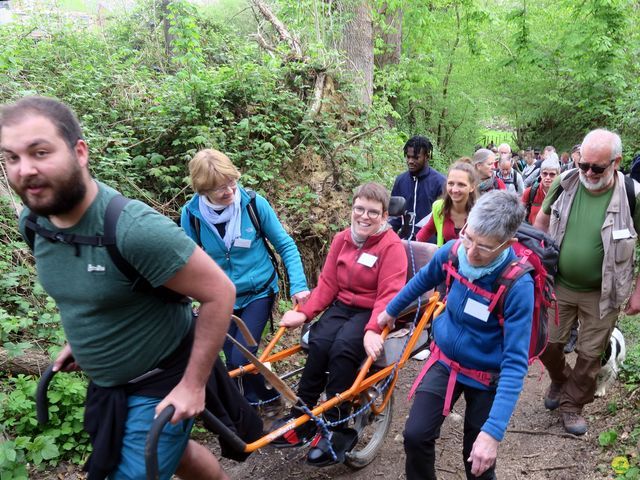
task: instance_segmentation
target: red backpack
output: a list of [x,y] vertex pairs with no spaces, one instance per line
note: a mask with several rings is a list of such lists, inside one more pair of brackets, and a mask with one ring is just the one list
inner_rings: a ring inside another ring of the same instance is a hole
[[548,310],[553,306],[555,312],[554,321],[557,326],[559,321],[554,290],[554,280],[559,252],[555,243],[549,236],[527,224],[522,224],[515,235],[518,240],[512,246],[518,258],[504,268],[495,282],[492,291],[488,291],[474,284],[459,274],[457,270],[459,262],[457,252],[461,241],[457,239],[450,251],[448,261],[442,265],[447,274],[445,282],[447,295],[454,278],[475,293],[488,299],[490,303],[488,308],[489,312],[495,311],[501,326],[504,326],[504,301],[507,292],[514,282],[525,274],[531,273],[534,281],[534,307],[529,352],[529,364],[533,363],[544,351],[548,342]]

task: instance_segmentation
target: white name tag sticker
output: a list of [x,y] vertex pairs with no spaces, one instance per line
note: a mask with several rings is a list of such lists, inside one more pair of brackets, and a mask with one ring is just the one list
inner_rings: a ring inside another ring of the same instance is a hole
[[358,263],[368,267],[372,267],[376,262],[378,258],[378,257],[375,256],[367,253],[362,253],[358,260]]
[[469,298],[465,304],[464,313],[468,314],[484,322],[487,322],[490,313],[488,307],[488,306],[473,299]]
[[251,246],[251,240],[248,239],[238,238],[234,241],[234,246],[240,248],[250,248]]
[[622,239],[629,238],[632,236],[630,231],[627,227],[623,229],[619,230],[614,230],[613,233],[613,239],[616,240]]

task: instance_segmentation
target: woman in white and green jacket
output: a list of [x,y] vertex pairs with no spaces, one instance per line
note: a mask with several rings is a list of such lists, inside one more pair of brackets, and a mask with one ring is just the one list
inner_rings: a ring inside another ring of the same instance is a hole
[[468,214],[476,200],[476,176],[474,168],[464,156],[450,167],[447,175],[447,179],[442,197],[433,203],[431,217],[418,233],[416,237],[417,241],[428,242],[435,234],[437,246],[441,246],[449,240],[457,239],[459,232],[466,223]]

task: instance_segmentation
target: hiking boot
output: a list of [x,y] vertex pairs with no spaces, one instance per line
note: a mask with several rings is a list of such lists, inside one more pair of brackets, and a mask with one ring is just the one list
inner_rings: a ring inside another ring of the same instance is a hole
[[[310,420],[300,426],[292,429],[286,432],[281,436],[273,440],[270,444],[277,448],[286,448],[303,446],[311,441],[316,432],[316,424]],[[297,416],[290,414],[274,422],[271,431],[273,431],[281,427]]]
[[578,335],[578,331],[577,327],[574,326],[571,331],[570,335],[570,339],[564,347],[564,353],[566,354],[570,353],[574,351],[576,346]]
[[588,428],[587,423],[584,417],[578,413],[572,412],[562,412],[562,420],[565,431],[568,433],[579,436],[585,434]]
[[549,410],[553,410],[557,409],[560,405],[560,400],[563,390],[564,385],[552,382],[547,390],[545,394],[544,403],[545,408]]

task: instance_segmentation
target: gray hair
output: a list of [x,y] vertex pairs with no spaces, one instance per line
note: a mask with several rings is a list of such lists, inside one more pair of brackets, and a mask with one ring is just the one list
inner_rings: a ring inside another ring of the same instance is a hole
[[513,165],[512,158],[510,157],[508,158],[500,158],[499,163],[500,166],[504,164],[506,164]]
[[481,148],[474,153],[472,158],[472,162],[474,166],[478,164],[486,162],[489,158],[490,157],[496,158],[495,157],[495,153],[490,150],[485,148]]
[[540,171],[551,169],[555,170],[559,173],[561,169],[561,167],[556,153],[551,153],[547,156],[549,157],[543,161],[540,167]]
[[497,147],[498,149],[498,153],[504,147],[505,147],[510,151],[507,153],[511,153],[513,151],[508,143],[502,143]]
[[518,228],[524,220],[526,213],[526,209],[518,196],[505,190],[493,190],[483,195],[475,204],[469,214],[467,223],[473,230],[476,235],[496,238],[498,241],[502,242],[513,238]]
[[620,136],[614,132],[604,129],[596,129],[589,132],[584,138],[582,142],[582,147],[591,142],[597,142],[608,141],[611,148],[611,152],[612,158],[622,157],[622,142]]

